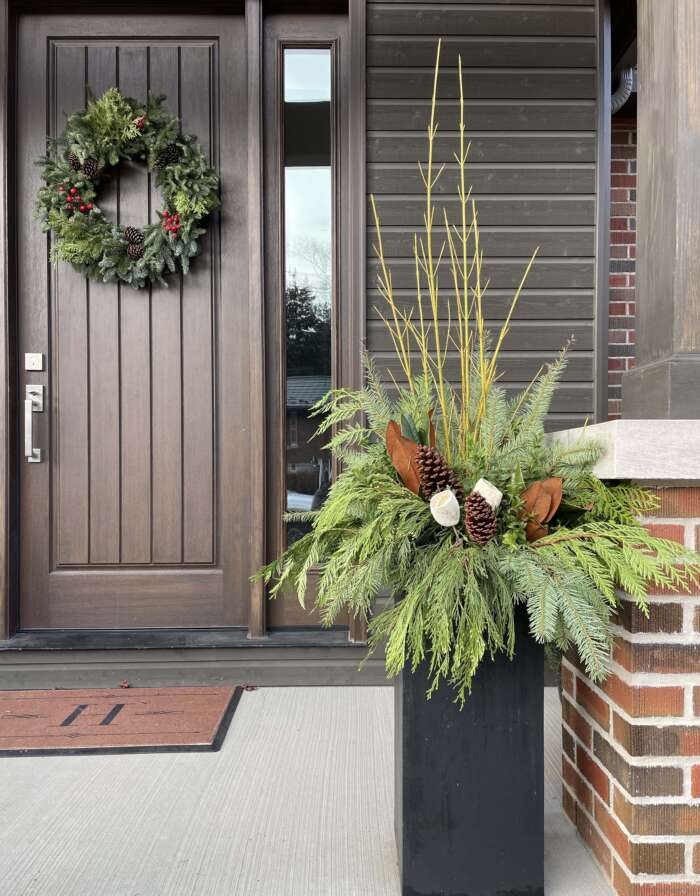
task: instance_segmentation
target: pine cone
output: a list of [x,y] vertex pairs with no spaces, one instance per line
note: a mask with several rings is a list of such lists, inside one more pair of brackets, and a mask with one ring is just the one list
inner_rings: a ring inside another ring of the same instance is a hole
[[94,180],[98,175],[100,171],[98,162],[93,158],[88,158],[82,165],[82,171],[88,179]]
[[124,230],[124,236],[128,244],[142,244],[144,241],[144,235],[142,231],[135,227],[131,226],[127,226]]
[[496,515],[487,501],[479,493],[473,492],[467,498],[465,504],[465,526],[470,539],[479,545],[483,546],[493,538],[496,532]]
[[176,143],[171,143],[162,149],[157,156],[154,165],[157,169],[162,169],[179,161],[181,154],[181,149]]
[[463,503],[465,495],[462,483],[437,449],[419,445],[416,456],[416,463],[420,480],[421,491],[425,500],[430,500],[435,493],[450,488],[454,493],[459,503]]
[[128,257],[132,260],[137,260],[141,258],[144,253],[144,249],[143,244],[137,243],[130,243],[127,247],[127,253]]
[[71,151],[67,156],[67,160],[70,167],[76,172],[80,170],[81,164],[75,152]]

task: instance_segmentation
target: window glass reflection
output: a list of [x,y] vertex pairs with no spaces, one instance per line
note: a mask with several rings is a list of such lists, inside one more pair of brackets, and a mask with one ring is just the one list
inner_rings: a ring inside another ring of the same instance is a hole
[[[284,136],[283,159],[284,217],[284,289],[286,344],[286,459],[287,511],[316,509],[322,505],[331,484],[331,455],[322,447],[329,437],[314,437],[318,419],[309,417],[309,408],[331,388],[332,365],[331,346],[333,275],[333,175],[331,153],[331,53],[329,49],[307,48],[289,48],[284,51]],[[287,539],[290,544],[309,530],[309,524],[287,523]]]

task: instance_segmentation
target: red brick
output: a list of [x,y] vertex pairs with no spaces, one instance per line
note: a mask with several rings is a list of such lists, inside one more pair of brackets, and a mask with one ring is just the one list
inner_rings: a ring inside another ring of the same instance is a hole
[[700,756],[700,727],[680,724],[659,725],[631,723],[614,712],[613,717],[613,733],[615,741],[625,749],[630,755],[638,757],[655,756],[653,757]]
[[614,159],[629,159],[634,160],[637,156],[637,151],[635,146],[631,145],[622,145],[616,147],[614,151]]
[[617,188],[612,188],[610,192],[611,202],[626,202],[630,200],[629,192],[629,188],[615,187]]
[[684,873],[685,868],[685,848],[683,843],[654,842],[640,843],[630,841],[627,834],[599,800],[596,800],[595,811],[595,821],[618,855],[633,874],[675,875]]
[[594,816],[596,822],[604,835],[616,852],[629,868],[631,867],[631,856],[630,841],[627,835],[600,800],[596,798]]
[[626,344],[626,330],[608,330],[608,340],[609,344]]
[[630,245],[636,244],[636,233],[633,231],[612,231],[610,237],[611,245],[629,244]]
[[573,825],[576,825],[576,803],[573,797],[567,789],[563,787],[562,798],[562,805],[565,813]]
[[700,843],[694,845],[693,850],[692,864],[693,872],[696,874],[700,874]]
[[658,488],[652,490],[660,500],[660,509],[653,514],[660,517],[683,518],[700,517],[700,486],[678,487]]
[[669,602],[649,601],[647,614],[644,614],[640,608],[630,600],[622,600],[617,612],[617,623],[630,633],[652,633],[656,632],[673,633],[681,633],[683,628],[683,607],[681,603]]
[[563,691],[573,697],[574,697],[574,674],[572,670],[566,666],[562,665],[560,674],[561,678],[561,683]]
[[570,701],[564,697],[562,701],[562,716],[563,720],[567,725],[585,745],[590,747],[592,743],[592,730],[589,724],[577,711]]
[[628,201],[618,201],[611,204],[610,210],[612,215],[619,216],[629,216],[634,217],[636,213],[636,203]]
[[627,217],[622,216],[618,217],[612,217],[610,220],[610,227],[611,231],[628,231],[630,219]]
[[700,798],[700,765],[694,765],[691,770],[691,794],[693,798]]
[[591,755],[578,744],[577,751],[577,767],[582,776],[588,781],[604,802],[608,804],[610,797],[610,783],[607,774],[603,769]]
[[579,678],[576,683],[576,699],[578,704],[607,731],[609,727],[610,715],[609,705],[605,699],[600,696],[581,679]]
[[613,152],[616,152],[619,144],[629,144],[629,136],[630,130],[627,128],[619,128],[613,127],[611,134],[611,142],[614,147]]
[[684,712],[684,689],[679,686],[660,687],[642,686],[638,687],[629,685],[613,673],[602,686],[608,696],[631,717],[682,716]]
[[632,882],[619,864],[613,860],[613,887],[618,896],[700,896],[700,883],[691,883],[686,880],[674,882],[663,882],[659,883],[649,882]]
[[625,302],[609,302],[609,314],[616,316],[623,316],[626,314],[626,310],[627,306]]
[[623,274],[611,274],[608,280],[610,287],[626,287],[628,284],[628,280],[627,275]]
[[642,836],[700,836],[700,805],[691,804],[687,805],[675,803],[651,803],[635,804],[628,801],[619,789],[614,790],[613,812],[630,834]]
[[619,245],[611,245],[609,250],[611,259],[628,259],[630,256],[630,244],[621,244]]
[[610,868],[612,855],[610,849],[598,832],[591,821],[579,807],[576,814],[576,825],[580,835],[594,854],[596,859],[607,876],[610,877]]
[[636,187],[636,175],[629,175],[615,174],[611,176],[611,187],[627,187],[633,189]]
[[564,755],[562,758],[562,779],[575,795],[578,802],[584,806],[591,814],[593,810],[593,793],[591,789],[578,772]]
[[681,544],[685,544],[685,531],[684,526],[676,524],[659,524],[649,524],[645,526],[652,536],[677,542]]

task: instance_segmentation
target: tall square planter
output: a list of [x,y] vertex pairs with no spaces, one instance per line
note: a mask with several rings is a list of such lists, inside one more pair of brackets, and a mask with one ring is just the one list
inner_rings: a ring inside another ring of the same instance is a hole
[[543,787],[544,765],[543,705],[544,669],[542,648],[530,638],[525,610],[516,615],[516,654],[513,662],[500,653],[494,661],[485,658],[474,679],[472,691],[461,711],[454,701],[454,692],[444,684],[428,701],[425,696],[428,685],[425,667],[413,674],[407,670],[397,680],[395,691],[395,826],[403,896],[544,896],[543,856]]

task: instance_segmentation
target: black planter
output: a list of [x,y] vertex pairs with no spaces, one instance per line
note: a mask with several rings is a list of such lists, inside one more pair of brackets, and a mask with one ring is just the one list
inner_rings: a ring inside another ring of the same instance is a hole
[[423,667],[414,675],[406,670],[396,684],[395,739],[396,791],[395,823],[403,896],[544,896],[543,858],[544,840],[543,829],[543,710],[544,666],[542,649],[530,638],[524,610],[517,617],[516,655],[512,662],[504,655],[484,660],[475,677],[472,692],[461,712],[454,702],[454,692],[444,685],[427,701],[427,678]]

